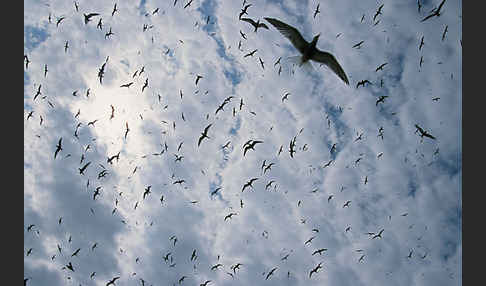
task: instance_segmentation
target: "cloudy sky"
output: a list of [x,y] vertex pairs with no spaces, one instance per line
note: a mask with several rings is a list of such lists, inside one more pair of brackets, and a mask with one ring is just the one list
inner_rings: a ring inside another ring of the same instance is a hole
[[[437,15],[421,22],[441,1],[400,1],[359,1],[241,0],[43,1],[24,1],[24,59],[24,276],[31,285],[104,285],[117,276],[116,285],[198,285],[210,280],[209,285],[456,285],[462,284],[461,194],[462,158],[462,1],[446,0]],[[264,17],[276,18],[297,28],[308,42],[320,32],[317,48],[332,53],[348,75],[348,86],[329,69],[314,62],[312,71],[295,65],[289,58],[299,53]],[[266,23],[269,29],[255,28],[238,18],[242,8],[250,3],[245,16]],[[244,145],[250,140],[261,141],[244,154]],[[86,24],[83,14],[96,13]],[[208,125],[207,136],[197,145],[202,133]],[[435,138],[423,137],[416,126]],[[371,82],[356,87],[363,79]],[[61,149],[54,155],[61,137]]]

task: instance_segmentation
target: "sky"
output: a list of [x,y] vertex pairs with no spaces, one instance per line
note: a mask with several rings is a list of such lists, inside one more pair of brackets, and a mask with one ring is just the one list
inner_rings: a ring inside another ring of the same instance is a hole
[[[28,278],[27,285],[105,285],[116,276],[115,285],[201,285],[282,285],[462,285],[462,1],[446,0],[438,15],[421,22],[441,1],[407,1],[359,1],[241,0],[117,1],[24,1],[24,280]],[[316,48],[333,54],[349,78],[349,86],[328,68],[314,61],[312,70],[292,64],[299,51],[263,17],[276,18],[298,29],[307,42],[320,33]],[[238,18],[242,8],[250,4],[244,17],[259,20],[269,27],[257,29]],[[261,141],[245,153],[243,148],[249,140]],[[83,14],[96,13],[86,24]],[[416,125],[432,137],[422,136]],[[205,128],[207,137],[197,144]],[[370,83],[357,86],[364,79]]]

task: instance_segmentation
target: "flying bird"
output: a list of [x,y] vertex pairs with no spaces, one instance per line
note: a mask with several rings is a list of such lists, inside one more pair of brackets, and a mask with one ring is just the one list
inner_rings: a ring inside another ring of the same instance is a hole
[[278,267],[276,267],[272,269],[271,270],[267,275],[265,280],[268,280],[271,275],[273,275],[274,271],[277,270]]
[[365,42],[363,40],[358,43],[352,46],[352,48],[355,48],[360,49],[362,44]]
[[252,6],[252,4],[247,4],[249,5],[244,6],[243,10],[242,8],[241,11],[239,15],[239,20],[241,20],[243,15],[246,15],[244,14],[248,15],[247,10],[248,8]]
[[317,273],[319,269],[323,268],[322,267],[321,265],[322,263],[321,261],[316,267],[311,270],[309,274],[309,277],[310,279],[313,273]]
[[440,13],[440,11],[446,0],[443,0],[438,7],[439,8],[434,9],[431,13],[432,14],[430,14],[420,21],[423,22],[429,19],[434,16],[440,17],[438,16],[442,15]]
[[259,179],[257,178],[253,178],[251,179],[246,183],[244,185],[242,189],[242,193],[247,187],[249,187],[253,188],[252,183],[257,180]]
[[319,5],[320,7],[320,3],[318,3],[315,11],[313,17],[314,19],[316,17],[319,12],[320,14]]
[[344,71],[336,59],[333,55],[327,52],[321,51],[315,47],[320,36],[320,34],[316,35],[310,43],[305,40],[297,29],[291,26],[276,19],[272,18],[265,18],[268,22],[274,26],[280,33],[286,37],[301,54],[299,65],[301,66],[305,63],[311,60],[318,62],[325,65],[331,69],[342,80],[349,85],[348,79]]
[[428,137],[435,140],[436,138],[430,134],[426,131],[421,128],[418,124],[415,124],[416,130],[415,134],[416,133],[419,132],[421,133],[420,136],[422,139],[425,135],[425,137]]
[[114,277],[113,279],[108,282],[107,282],[105,286],[114,285],[115,285],[115,281],[121,277]]
[[55,154],[54,155],[54,159],[55,159],[57,155],[59,152],[59,151],[63,150],[62,147],[62,136],[59,140],[57,145],[56,146]]
[[424,36],[422,36],[421,41],[419,45],[419,52],[424,44]]
[[208,124],[210,125],[206,126],[204,130],[201,134],[201,136],[198,141],[198,147],[199,147],[203,139],[206,138],[210,139],[209,135],[208,137],[207,134],[207,133],[209,129],[212,125],[213,124]]
[[375,71],[378,72],[379,70],[383,70],[383,67],[388,64],[387,62],[382,64],[378,67],[377,67]]
[[382,5],[380,5],[373,18],[373,21],[375,21],[376,17],[381,14],[383,13],[381,11],[384,5],[383,3]]
[[263,141],[257,140],[252,140],[248,141],[244,146],[243,145],[244,151],[243,155],[245,156],[247,151],[251,149],[251,150],[255,150],[254,148],[256,144],[261,143],[263,143]]
[[82,168],[79,168],[79,170],[80,174],[84,175],[84,173],[85,169],[89,166],[91,162],[86,163]]
[[111,14],[112,18],[114,16],[115,12],[119,11],[117,9],[117,3],[115,3],[114,6],[113,10]]
[[241,21],[244,21],[250,23],[254,28],[254,32],[256,33],[258,29],[259,28],[263,28],[268,30],[269,28],[265,23],[261,23],[259,19],[255,22],[253,19],[249,18],[240,18]]
[[442,35],[442,41],[444,41],[446,34],[448,30],[448,26],[447,24]]
[[85,24],[89,24],[88,23],[92,17],[100,15],[99,13],[90,13],[88,14],[84,14],[84,20]]

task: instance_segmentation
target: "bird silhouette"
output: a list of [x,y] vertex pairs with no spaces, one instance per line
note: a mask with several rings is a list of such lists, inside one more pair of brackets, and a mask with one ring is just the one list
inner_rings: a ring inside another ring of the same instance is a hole
[[375,21],[376,17],[381,14],[383,13],[381,11],[384,5],[383,3],[382,5],[380,5],[373,18],[373,21]]
[[420,136],[422,139],[424,136],[435,140],[436,138],[423,129],[417,124],[415,124],[416,129],[416,133],[417,131],[421,133]]
[[247,151],[251,149],[251,150],[255,150],[254,148],[256,144],[263,143],[263,141],[257,140],[252,140],[248,141],[244,146],[243,145],[244,151],[243,155],[245,156]]
[[434,16],[440,17],[438,16],[442,15],[440,13],[440,11],[446,0],[444,0],[439,4],[438,8],[432,10],[431,14],[430,14],[420,21],[423,22],[429,19]]
[[316,267],[311,270],[309,274],[309,277],[310,279],[313,273],[317,273],[319,269],[323,268],[322,267],[321,265],[322,263],[321,261]]
[[321,254],[323,253],[321,252],[327,251],[327,248],[323,248],[315,250],[312,254],[312,256],[316,254],[322,255]]
[[54,159],[55,159],[58,153],[62,150],[63,150],[62,147],[62,136],[59,140],[57,145],[56,146],[55,154],[54,155]]
[[349,85],[348,79],[343,69],[333,55],[327,52],[322,51],[316,48],[316,44],[321,34],[316,35],[310,43],[305,40],[297,29],[279,20],[272,18],[265,18],[268,22],[274,26],[280,33],[286,37],[301,54],[299,62],[299,66],[301,66],[305,63],[311,60],[318,62],[325,65],[331,69],[339,78]]
[[91,162],[86,163],[82,168],[79,168],[79,171],[81,175],[85,175],[84,174],[85,169],[89,166]]
[[88,14],[84,14],[84,20],[85,24],[88,24],[89,20],[90,22],[92,17],[100,15],[99,13],[90,13]]
[[360,49],[362,44],[365,42],[363,40],[361,41],[356,44],[351,47],[354,48]]
[[379,70],[383,70],[383,67],[388,64],[387,62],[382,64],[378,67],[377,67],[375,71],[378,72]]
[[259,19],[256,21],[250,18],[240,18],[241,21],[244,21],[250,23],[254,28],[254,32],[256,33],[258,29],[259,28],[263,28],[268,30],[269,28],[265,23],[261,23]]
[[315,18],[316,17],[319,12],[320,14],[319,6],[320,8],[320,3],[318,3],[316,8],[314,12],[313,18]]
[[247,10],[248,8],[252,6],[252,4],[248,4],[242,9],[241,10],[241,11],[239,15],[239,19],[241,20],[243,15],[246,15],[244,14],[248,15]]
[[274,271],[278,269],[278,267],[274,267],[276,268],[271,269],[269,273],[267,275],[265,279],[266,280],[268,280],[269,279],[271,275],[273,275],[274,272],[276,272]]
[[121,277],[114,277],[114,278],[107,282],[105,286],[114,285],[115,285],[115,281],[119,279]]
[[210,138],[207,134],[207,133],[209,129],[212,125],[212,123],[207,126],[206,126],[204,130],[201,134],[200,138],[198,140],[198,147],[199,147],[203,139],[206,138],[210,139]]
[[253,188],[252,183],[257,180],[259,179],[257,178],[253,178],[251,179],[246,183],[244,185],[242,189],[242,193],[247,187],[249,187]]

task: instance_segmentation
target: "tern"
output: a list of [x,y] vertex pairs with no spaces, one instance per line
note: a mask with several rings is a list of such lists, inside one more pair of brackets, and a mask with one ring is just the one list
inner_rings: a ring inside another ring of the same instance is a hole
[[319,50],[316,46],[318,40],[320,36],[320,33],[316,35],[310,43],[305,40],[299,31],[295,28],[279,20],[272,18],[265,17],[264,19],[274,26],[278,31],[288,39],[289,39],[292,44],[301,54],[299,61],[299,66],[301,66],[310,60],[318,62],[327,66],[347,84],[349,85],[349,81],[343,69],[336,59],[333,55],[327,52]]

